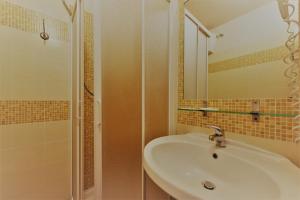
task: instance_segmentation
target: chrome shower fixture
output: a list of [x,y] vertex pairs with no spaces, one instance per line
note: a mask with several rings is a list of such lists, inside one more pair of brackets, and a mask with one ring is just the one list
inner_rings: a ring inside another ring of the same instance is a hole
[[66,0],[62,0],[62,2],[69,15],[72,16],[72,10],[71,9],[65,1]]
[[287,20],[290,16],[289,11],[289,4],[288,0],[277,0],[279,8],[280,13],[283,20]]
[[[289,0],[277,0],[279,7],[281,15],[285,23],[287,23],[287,28],[288,38],[285,45],[289,52],[283,59],[283,62],[289,66],[285,70],[284,74],[289,80],[289,87],[291,88],[290,97],[292,100],[292,105],[296,107],[300,105],[300,60],[299,56],[300,54],[300,50],[297,42],[299,39],[299,35],[300,25],[299,21],[293,18],[296,11],[296,6],[289,2]],[[298,124],[300,118],[300,113],[292,119],[297,124],[293,126],[292,130],[295,135],[295,142],[300,142],[300,124]]]
[[40,33],[40,37],[44,40],[47,41],[45,40],[49,40],[50,37],[48,33],[46,33],[45,26],[45,19],[43,19],[43,32]]
[[222,33],[220,33],[216,35],[217,40],[218,39],[224,37],[224,34]]
[[185,0],[184,3],[185,4],[186,4],[191,0]]
[[61,0],[62,2],[62,3],[67,11],[72,20],[73,23],[75,16],[77,8],[77,0],[75,2],[75,6],[74,4],[73,9],[72,11],[72,6],[69,6],[66,2],[65,0]]

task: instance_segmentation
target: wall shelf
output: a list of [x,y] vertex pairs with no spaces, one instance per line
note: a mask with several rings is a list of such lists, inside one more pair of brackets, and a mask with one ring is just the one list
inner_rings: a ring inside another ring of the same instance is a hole
[[[251,112],[240,112],[236,111],[220,110],[211,110],[192,108],[178,108],[178,111],[183,111],[196,112],[200,112],[217,113],[231,114],[246,115],[252,115],[255,113]],[[259,114],[261,116],[280,117],[286,117],[293,118],[297,116],[297,114],[279,113],[268,113],[260,112],[256,114]]]

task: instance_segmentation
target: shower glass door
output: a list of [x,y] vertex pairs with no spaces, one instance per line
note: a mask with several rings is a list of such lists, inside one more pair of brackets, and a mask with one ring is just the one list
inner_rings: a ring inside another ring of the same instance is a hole
[[72,158],[71,109],[72,84],[71,53],[71,19],[61,0],[0,0],[0,200],[67,200],[72,198]]

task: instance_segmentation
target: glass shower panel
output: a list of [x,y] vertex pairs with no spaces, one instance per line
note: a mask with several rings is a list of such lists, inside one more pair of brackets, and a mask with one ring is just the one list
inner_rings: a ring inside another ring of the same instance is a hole
[[70,31],[71,23],[70,18],[63,5],[61,0],[0,0],[0,133],[0,200],[62,200],[71,199],[71,125],[70,121],[71,105],[71,69],[70,54],[71,42]]
[[[147,144],[152,140],[156,138],[168,135],[169,129],[169,76],[169,26],[170,22],[169,18],[170,2],[166,0],[144,0],[144,10],[143,14],[144,18],[143,22],[144,34],[144,63],[145,85],[144,89],[145,95],[145,122],[144,143]],[[145,171],[144,188],[144,198],[148,200],[154,199],[165,200],[169,199],[169,195],[162,190],[149,178]]]

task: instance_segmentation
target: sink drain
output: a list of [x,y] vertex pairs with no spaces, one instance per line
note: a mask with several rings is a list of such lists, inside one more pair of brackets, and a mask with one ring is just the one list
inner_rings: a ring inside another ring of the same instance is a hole
[[218,159],[218,154],[217,153],[213,153],[213,155],[212,155],[214,159]]
[[207,181],[203,182],[204,189],[205,188],[209,190],[214,190],[216,187],[213,183],[209,181]]

